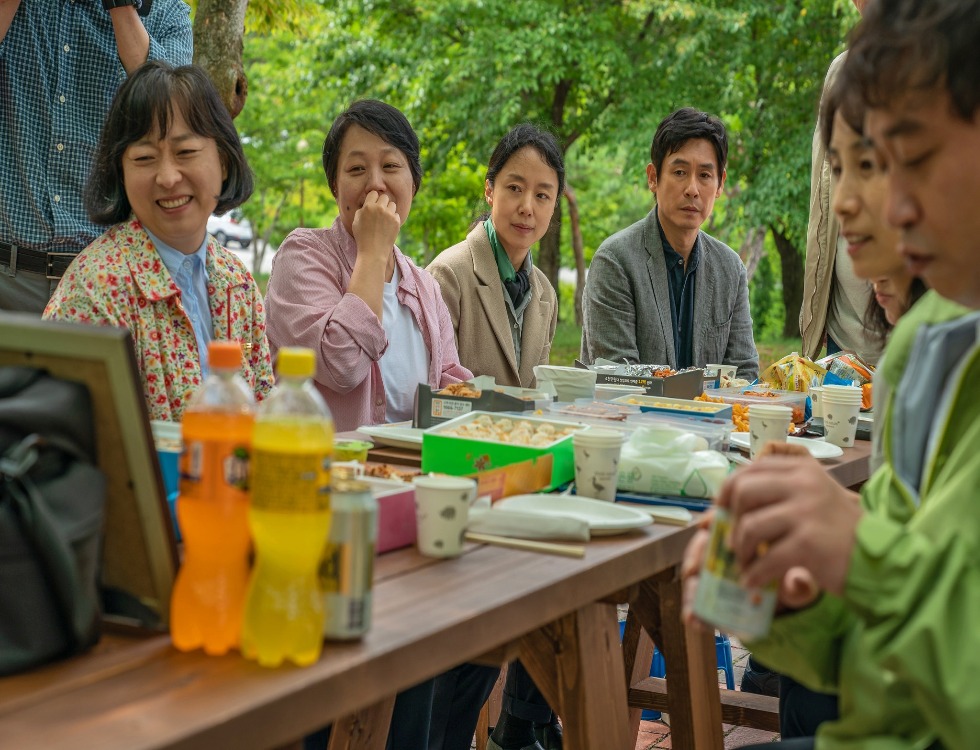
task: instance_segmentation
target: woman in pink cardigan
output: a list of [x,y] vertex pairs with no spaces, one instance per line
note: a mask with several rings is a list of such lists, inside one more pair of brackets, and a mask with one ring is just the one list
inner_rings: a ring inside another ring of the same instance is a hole
[[293,230],[276,252],[266,299],[268,334],[273,354],[282,346],[307,346],[318,353],[315,384],[330,406],[337,431],[353,430],[358,426],[411,419],[417,385],[423,382],[435,388],[472,377],[459,363],[452,322],[436,281],[394,246],[400,227],[408,216],[421,179],[418,138],[401,111],[376,99],[355,102],[334,121],[323,146],[323,164],[329,186],[338,204],[339,216],[330,228]]

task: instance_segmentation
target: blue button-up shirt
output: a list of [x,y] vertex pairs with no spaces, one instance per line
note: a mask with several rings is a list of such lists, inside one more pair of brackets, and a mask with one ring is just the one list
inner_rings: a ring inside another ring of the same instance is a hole
[[208,290],[208,278],[206,268],[208,239],[206,234],[201,246],[195,253],[188,255],[177,250],[166,244],[144,227],[164,263],[181,292],[181,302],[192,325],[197,343],[203,378],[207,376],[209,370],[208,359],[208,344],[213,338],[213,332]]
[[676,365],[676,369],[683,369],[693,366],[693,352],[694,299],[695,293],[696,273],[700,258],[700,234],[697,238],[690,254],[686,269],[683,257],[672,248],[667,239],[658,218],[658,224],[664,253],[673,322],[673,333]]
[[[22,0],[4,39],[0,43],[0,239],[29,249],[77,252],[94,240],[104,229],[89,221],[83,205],[83,188],[91,168],[100,133],[114,94],[127,75],[119,58],[110,16],[99,0]],[[149,15],[142,19],[150,38],[149,59],[165,59],[178,66],[192,62],[192,32],[188,6],[181,0],[156,0]]]

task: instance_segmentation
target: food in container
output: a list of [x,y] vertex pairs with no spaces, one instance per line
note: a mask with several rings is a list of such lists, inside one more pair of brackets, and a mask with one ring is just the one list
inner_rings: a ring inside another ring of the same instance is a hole
[[733,405],[733,419],[738,428],[740,420],[735,412],[734,406],[740,404],[744,406],[745,427],[747,431],[747,406],[756,403],[761,403],[773,405],[788,406],[793,410],[792,422],[796,424],[803,424],[806,420],[806,393],[801,392],[777,390],[764,385],[723,389],[708,389],[699,400],[719,400]]
[[727,418],[731,417],[732,409],[730,404],[724,403],[712,403],[697,399],[681,399],[658,396],[632,395],[614,399],[612,403],[638,407],[643,412],[661,412],[684,417],[704,417]]
[[335,440],[333,460],[338,461],[359,461],[363,463],[367,460],[368,451],[374,447],[373,443],[367,441],[352,439]]

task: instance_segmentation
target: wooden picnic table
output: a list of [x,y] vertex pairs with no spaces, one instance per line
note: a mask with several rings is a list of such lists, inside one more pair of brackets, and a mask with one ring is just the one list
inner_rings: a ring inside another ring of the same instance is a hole
[[[567,750],[633,748],[643,707],[670,711],[674,746],[721,750],[722,720],[768,727],[773,708],[763,696],[741,696],[742,703],[720,700],[713,635],[685,627],[680,620],[681,594],[677,569],[694,528],[655,525],[618,536],[593,539],[581,560],[469,543],[462,557],[441,561],[422,557],[412,548],[381,555],[376,564],[374,625],[362,642],[326,644],[320,661],[308,668],[265,669],[234,654],[218,657],[176,651],[165,634],[109,633],[92,652],[21,675],[0,679],[0,737],[5,747],[76,748],[90,746],[106,750],[286,747],[327,723],[335,723],[330,748],[384,748],[395,693],[469,660],[500,664],[519,657],[563,722]],[[828,466],[832,474],[854,484],[866,478],[868,452],[862,444]],[[648,677],[654,640],[664,654],[670,684]],[[630,603],[630,618],[620,650],[615,603]]]
[[[381,556],[377,560],[374,625],[362,642],[327,643],[319,663],[306,668],[265,669],[234,654],[218,657],[175,651],[166,636],[107,635],[93,652],[19,676],[0,679],[0,737],[5,747],[138,749],[145,748],[271,748],[285,746],[329,722],[336,723],[331,747],[383,748],[395,693],[469,660],[501,664],[519,657],[565,722],[565,746],[571,750],[631,748],[625,675],[620,649],[615,603],[622,600],[657,613],[672,628],[663,648],[672,666],[671,712],[674,736],[692,740],[685,747],[722,748],[713,640],[690,634],[679,623],[680,592],[675,571],[694,528],[655,525],[589,543],[584,560],[473,544],[457,559],[431,560],[408,548]],[[673,675],[683,669],[688,676],[685,686]]]

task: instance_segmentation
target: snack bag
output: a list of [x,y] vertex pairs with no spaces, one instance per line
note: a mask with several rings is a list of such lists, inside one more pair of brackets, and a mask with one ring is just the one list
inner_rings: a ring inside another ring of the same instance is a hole
[[793,352],[768,367],[760,376],[760,381],[780,390],[807,392],[815,377],[818,382],[822,382],[827,370],[819,364]]
[[827,372],[839,378],[842,384],[850,384],[855,381],[858,386],[871,382],[875,367],[870,366],[855,354],[843,352],[818,359],[818,364],[823,365]]

